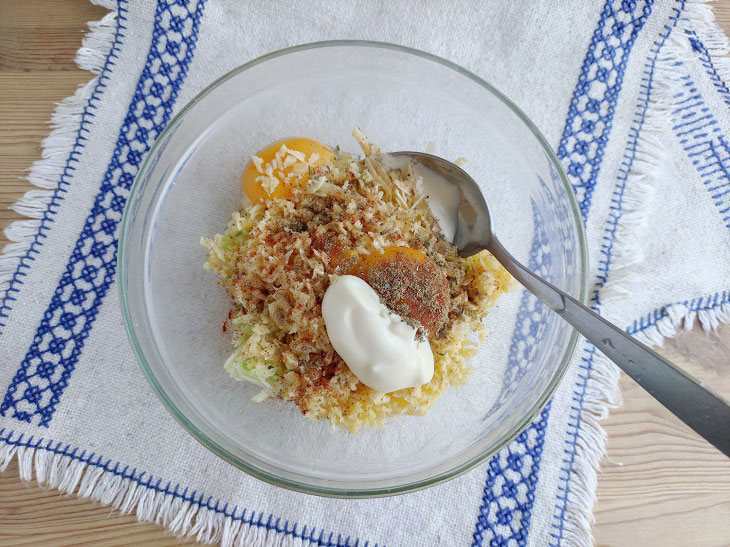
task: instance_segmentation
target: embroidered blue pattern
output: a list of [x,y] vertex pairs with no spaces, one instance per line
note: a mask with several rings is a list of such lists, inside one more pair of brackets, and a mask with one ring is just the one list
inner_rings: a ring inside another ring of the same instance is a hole
[[0,441],[10,446],[25,447],[44,451],[84,463],[90,467],[96,467],[121,478],[136,482],[139,486],[183,500],[204,509],[232,518],[252,527],[274,530],[283,535],[299,539],[311,546],[322,547],[378,547],[378,543],[372,544],[368,541],[361,543],[360,539],[325,531],[324,529],[302,525],[262,512],[251,511],[237,506],[230,508],[228,503],[223,504],[220,500],[214,500],[211,496],[184,488],[179,484],[172,485],[170,481],[165,483],[162,479],[126,466],[91,452],[41,438],[36,439],[32,436],[24,440],[24,434],[16,434],[3,428],[0,432]]
[[[653,86],[655,66],[662,47],[679,19],[684,3],[680,0],[667,23],[652,46],[643,73],[635,121],[630,131],[628,141],[612,198],[609,216],[603,235],[596,287],[591,298],[592,309],[600,314],[600,291],[608,279],[613,256],[613,248],[617,227],[623,214],[623,197],[637,151],[638,138],[645,119]],[[575,460],[577,439],[579,435],[583,405],[588,382],[597,350],[593,345],[586,343],[572,397],[573,403],[566,433],[563,463],[560,472],[557,499],[553,518],[550,547],[561,545],[573,467]]]
[[[725,226],[730,229],[730,145],[724,136],[717,120],[700,94],[690,74],[682,70],[683,64],[680,60],[672,66],[681,73],[681,90],[673,96],[672,128],[682,147],[699,175]],[[693,31],[688,38],[694,50],[706,53],[706,50]],[[726,102],[730,99],[722,90],[727,91],[726,87],[720,89]],[[713,77],[717,73],[709,72],[711,80],[715,83]]]
[[[636,1],[632,0],[607,0],[591,42],[570,104],[568,116],[558,150],[558,157],[564,164],[573,184],[584,221],[587,219],[591,199],[610,132],[627,62],[634,43],[652,10],[653,0]],[[519,497],[512,494],[512,488],[500,491],[501,476],[510,471],[499,464],[502,452],[492,460],[474,537],[474,545],[481,545],[486,537],[491,545],[526,545],[530,516],[540,458],[531,458],[531,468],[522,475],[521,483],[527,485],[528,492]],[[593,355],[589,352],[582,365],[587,372],[578,376],[583,385],[576,391],[578,415],[573,417],[570,426],[574,431],[572,446],[566,449],[566,454],[573,454],[562,469],[564,482],[556,506],[558,511],[552,534],[555,544],[560,544],[567,494],[567,488],[574,455],[573,449],[579,426],[580,410]],[[525,431],[535,435],[535,442],[527,447],[537,456],[541,452],[549,411],[546,407],[538,421]],[[525,313],[523,319],[518,321],[511,351],[511,359],[530,350],[519,341],[520,332],[530,332],[530,328],[523,323],[528,307],[523,299],[519,313]],[[517,366],[509,374],[519,375],[521,367]],[[514,525],[516,513],[509,508],[517,508],[518,524]]]
[[81,152],[84,147],[98,101],[106,88],[109,77],[118,55],[126,27],[127,0],[117,0],[117,23],[112,45],[87,103],[83,109],[79,125],[72,148],[59,177],[57,188],[53,190],[49,203],[40,220],[38,231],[25,254],[21,257],[3,298],[0,299],[0,335],[6,323],[15,298],[15,294],[20,291],[18,285],[23,284],[23,279],[26,275],[31,263],[39,253],[58,208],[63,199],[74,174]]
[[130,187],[144,155],[168,122],[180,88],[185,78],[193,55],[205,0],[161,0],[157,3],[151,48],[115,145],[114,152],[98,193],[49,305],[44,314],[28,351],[8,388],[0,407],[0,415],[10,415],[18,420],[47,427],[74,368],[116,271],[117,231]]
[[534,502],[540,462],[549,413],[549,404],[541,413],[538,419],[519,435],[504,449],[490,460],[487,471],[487,478],[472,543],[473,546],[491,545],[526,545],[532,509]]
[[730,107],[730,89],[727,84],[720,76],[717,72],[709,52],[700,39],[697,33],[693,30],[685,29],[686,34],[694,51],[700,54],[699,60],[702,64],[716,89],[721,95],[725,103]]
[[571,178],[577,197],[581,213],[585,222],[590,207],[593,190],[596,184],[606,144],[609,137],[627,62],[637,36],[643,27],[651,11],[654,0],[608,0],[605,4],[597,27],[593,35],[569,108],[568,116],[557,152]]

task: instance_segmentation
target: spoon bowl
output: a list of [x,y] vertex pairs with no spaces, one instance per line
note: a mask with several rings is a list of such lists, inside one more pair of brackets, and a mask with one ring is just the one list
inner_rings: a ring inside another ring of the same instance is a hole
[[419,152],[401,151],[389,153],[390,156],[404,157],[431,170],[458,188],[460,197],[457,227],[452,243],[458,247],[460,256],[466,258],[488,248],[493,228],[489,208],[479,187],[472,177],[457,165],[437,156]]

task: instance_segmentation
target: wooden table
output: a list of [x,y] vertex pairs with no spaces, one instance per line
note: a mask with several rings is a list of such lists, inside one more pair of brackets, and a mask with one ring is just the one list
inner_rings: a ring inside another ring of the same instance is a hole
[[[623,375],[620,383],[625,403],[603,423],[609,435],[608,450],[598,482],[595,536],[600,545],[660,546],[679,545],[730,545],[730,461],[708,445]],[[0,0],[0,205],[0,229],[20,217],[7,208],[31,187],[22,179],[31,163],[40,157],[39,144],[49,130],[46,123],[56,102],[72,94],[78,84],[91,78],[72,63],[87,21],[100,19],[106,11],[83,0]],[[140,523],[132,516],[123,516],[93,502],[62,495],[19,480],[16,462],[0,475],[0,544],[110,544],[153,543],[157,545],[175,545],[181,542],[156,525]],[[696,329],[681,335],[663,350],[664,354],[726,395],[730,396],[730,326],[726,326],[710,336]],[[724,28],[730,29],[730,0],[723,0],[713,5]],[[0,247],[6,241],[0,235]]]

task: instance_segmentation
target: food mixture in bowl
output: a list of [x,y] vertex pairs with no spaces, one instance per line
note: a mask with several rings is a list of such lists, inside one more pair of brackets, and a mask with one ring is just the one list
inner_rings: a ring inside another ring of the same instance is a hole
[[456,219],[448,217],[449,202],[430,198],[429,175],[423,167],[398,161],[382,153],[357,131],[353,132],[365,155],[360,158],[306,138],[290,138],[270,145],[252,157],[243,174],[244,207],[234,214],[225,232],[201,241],[210,252],[205,267],[215,272],[233,302],[223,329],[232,333],[233,352],[223,365],[232,378],[262,386],[256,402],[272,397],[295,403],[306,417],[324,420],[353,432],[362,427],[380,424],[390,415],[423,414],[449,386],[462,385],[471,371],[466,359],[476,353],[475,340],[487,335],[481,322],[498,299],[514,283],[508,273],[486,250],[464,260],[451,243]]

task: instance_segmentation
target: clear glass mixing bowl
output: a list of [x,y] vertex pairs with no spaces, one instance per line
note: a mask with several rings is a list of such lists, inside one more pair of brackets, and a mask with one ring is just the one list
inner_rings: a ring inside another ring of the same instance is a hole
[[586,254],[583,231],[572,192],[556,158],[537,129],[518,108],[493,87],[462,68],[432,55],[388,44],[349,41],[312,44],[275,52],[235,69],[209,86],[185,107],[162,134],[139,171],[125,211],[120,246],[120,283],[122,308],[130,338],[142,368],[158,395],[181,424],[211,451],[254,476],[288,488],[332,496],[378,496],[414,490],[452,478],[494,454],[528,425],[552,395],[568,364],[576,342],[577,332],[520,289],[504,297],[485,322],[491,333],[472,362],[475,370],[465,386],[450,389],[424,416],[397,417],[384,426],[353,435],[304,418],[292,404],[274,400],[252,403],[257,387],[232,381],[221,367],[230,350],[230,339],[221,329],[230,303],[212,273],[201,268],[207,254],[198,239],[223,231],[231,214],[240,204],[240,175],[250,156],[265,145],[288,135],[307,136],[358,153],[351,131],[356,126],[385,150],[424,150],[432,140],[437,154],[449,159],[468,157],[465,169],[479,182],[491,208],[495,229],[507,249],[581,301],[585,295]]

